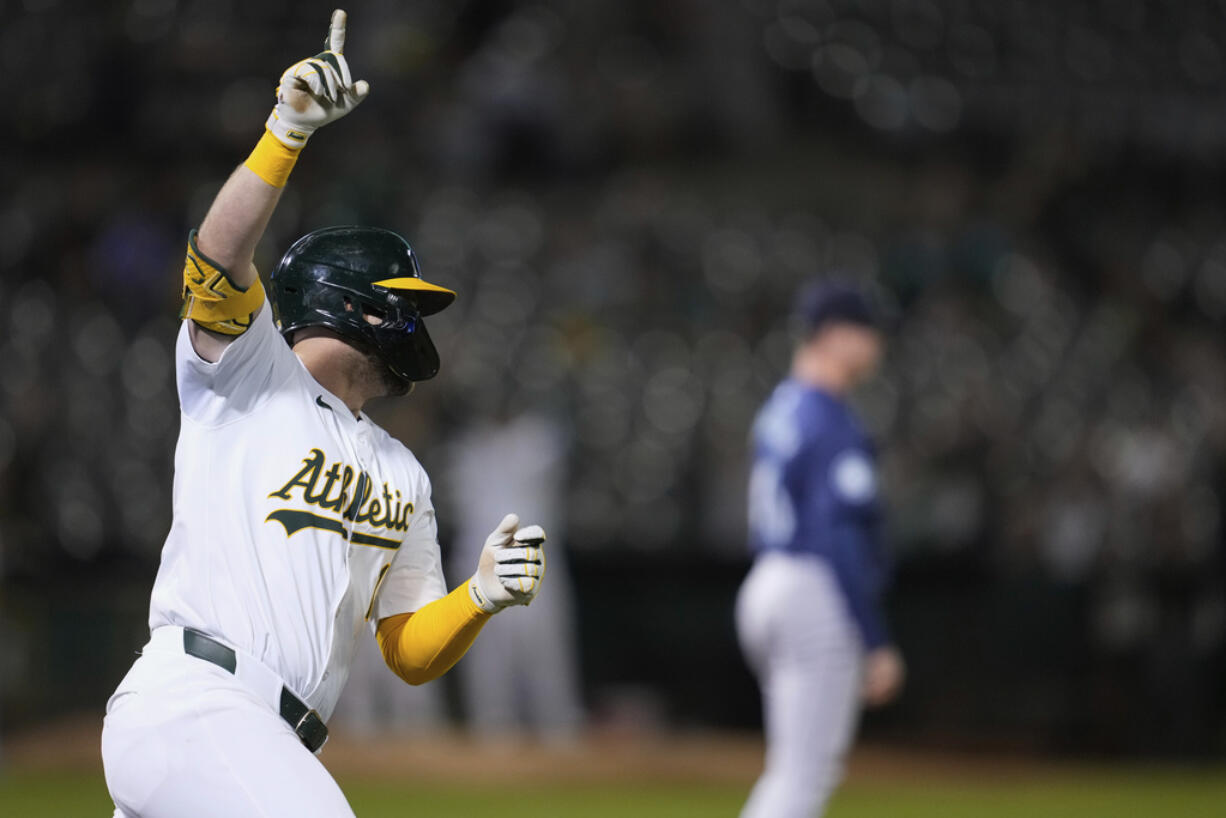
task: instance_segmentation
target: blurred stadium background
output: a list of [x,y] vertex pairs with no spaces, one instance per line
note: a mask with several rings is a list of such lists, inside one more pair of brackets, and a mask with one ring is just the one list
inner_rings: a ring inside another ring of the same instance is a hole
[[[374,414],[439,474],[458,435],[493,406],[534,406],[568,433],[567,545],[575,585],[584,698],[594,736],[755,735],[759,701],[731,633],[731,599],[745,568],[742,501],[747,424],[788,360],[787,310],[797,284],[818,273],[858,279],[888,307],[898,326],[886,370],[858,399],[881,445],[898,572],[890,613],[912,672],[904,700],[865,723],[867,743],[894,752],[996,752],[1028,759],[1181,760],[1219,779],[1226,745],[1226,582],[1221,505],[1226,482],[1226,3],[1217,0],[783,0],[349,2],[351,63],[374,91],[359,113],[313,139],[256,260],[265,274],[297,235],[325,224],[357,222],[397,228],[414,242],[428,276],[461,292],[457,306],[429,322],[445,363],[440,377]],[[226,175],[257,139],[279,71],[320,39],[330,3],[5,0],[0,63],[9,79],[0,134],[0,780],[11,796],[51,724],[56,745],[94,742],[103,704],[143,639],[147,598],[167,524],[177,412],[172,367],[182,243]],[[461,513],[498,517],[502,509],[460,508],[439,496],[444,547]],[[730,815],[755,773],[752,753],[723,808]]]

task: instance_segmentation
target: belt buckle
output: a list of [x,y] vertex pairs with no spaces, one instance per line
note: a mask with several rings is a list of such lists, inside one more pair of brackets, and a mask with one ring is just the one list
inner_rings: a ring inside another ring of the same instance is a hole
[[[329,735],[322,719],[316,710],[310,709],[303,714],[294,727],[294,732],[312,753],[318,753],[327,742]],[[313,741],[322,732],[322,736],[316,745]],[[317,730],[312,730],[316,725],[318,726]]]

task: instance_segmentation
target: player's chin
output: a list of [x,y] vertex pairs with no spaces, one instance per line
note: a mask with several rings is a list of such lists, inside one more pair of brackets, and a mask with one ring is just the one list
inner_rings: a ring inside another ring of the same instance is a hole
[[415,386],[414,382],[400,377],[387,366],[383,368],[382,379],[385,391],[384,394],[388,397],[401,397],[410,394]]
[[373,346],[355,343],[350,344],[363,354],[365,360],[366,378],[377,382],[379,386],[379,395],[386,397],[400,397],[408,394],[414,389],[414,382],[400,376],[394,372]]

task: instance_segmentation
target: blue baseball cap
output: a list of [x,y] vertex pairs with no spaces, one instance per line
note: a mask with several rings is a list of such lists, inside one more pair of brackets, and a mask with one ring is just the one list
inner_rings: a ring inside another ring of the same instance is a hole
[[797,323],[802,330],[811,333],[830,323],[850,323],[876,329],[883,329],[883,321],[862,291],[848,284],[831,282],[814,282],[804,287],[798,295],[795,312]]

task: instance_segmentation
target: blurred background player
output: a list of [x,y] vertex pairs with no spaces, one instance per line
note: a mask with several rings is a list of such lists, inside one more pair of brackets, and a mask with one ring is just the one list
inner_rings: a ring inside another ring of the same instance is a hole
[[900,653],[891,643],[878,600],[888,574],[881,539],[881,515],[873,448],[845,400],[851,389],[874,373],[882,357],[884,340],[870,305],[858,290],[837,284],[814,284],[802,292],[796,313],[800,332],[789,377],[778,385],[757,416],[752,432],[753,464],[749,482],[749,542],[757,557],[739,592],[736,609],[737,630],[745,655],[761,686],[767,746],[765,768],[741,814],[743,818],[808,818],[820,814],[842,774],[843,760],[853,737],[861,702],[871,707],[892,701],[903,685],[904,667]]
[[[550,589],[514,618],[504,617],[487,624],[487,637],[471,648],[458,670],[467,729],[479,739],[507,740],[524,731],[548,742],[575,740],[584,722],[573,620],[573,592],[564,552],[551,548],[549,561]],[[451,444],[445,483],[453,508],[500,507],[506,502],[546,527],[556,541],[563,539],[567,443],[563,427],[545,410],[487,411]],[[487,522],[482,519],[456,514],[458,528],[449,560],[449,571],[460,576],[478,556],[468,539]]]

